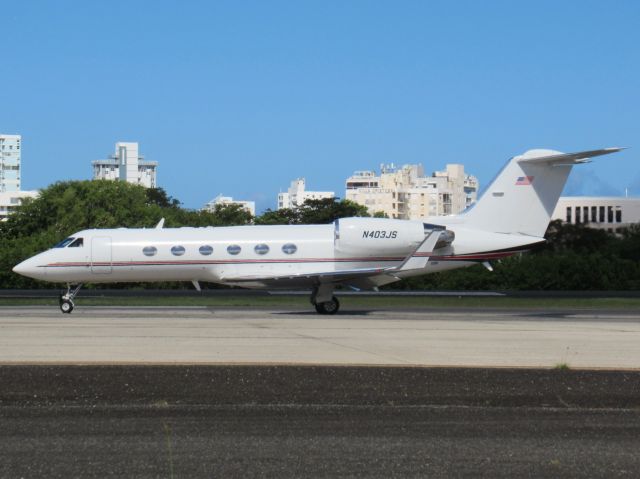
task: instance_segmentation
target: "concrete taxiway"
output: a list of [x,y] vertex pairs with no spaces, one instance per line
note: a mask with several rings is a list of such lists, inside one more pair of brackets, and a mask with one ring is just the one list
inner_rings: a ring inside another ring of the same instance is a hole
[[204,307],[79,307],[70,315],[62,315],[56,307],[0,307],[0,363],[9,364],[25,363],[216,364],[284,364],[505,367],[552,367],[562,364],[578,368],[640,369],[640,313],[626,311],[472,310],[452,309],[385,311],[345,311],[335,316],[320,316],[305,310],[259,309],[215,309]]

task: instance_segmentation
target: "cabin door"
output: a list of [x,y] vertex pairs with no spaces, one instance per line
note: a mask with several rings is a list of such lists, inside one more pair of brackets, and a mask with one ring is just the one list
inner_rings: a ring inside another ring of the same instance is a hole
[[91,272],[97,274],[110,274],[112,271],[112,252],[111,237],[102,236],[100,237],[93,237],[91,244]]

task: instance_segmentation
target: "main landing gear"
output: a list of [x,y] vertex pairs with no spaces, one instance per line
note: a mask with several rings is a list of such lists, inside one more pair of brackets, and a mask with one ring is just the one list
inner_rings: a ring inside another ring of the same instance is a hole
[[59,302],[60,308],[62,313],[69,314],[73,311],[75,305],[73,301],[81,288],[82,284],[75,285],[67,284],[67,291],[65,294],[61,294],[59,298]]
[[313,291],[310,300],[314,306],[318,314],[332,315],[337,313],[340,307],[340,304],[338,300],[333,294],[334,286],[332,285],[323,284],[316,287]]
[[325,314],[330,315],[335,314],[339,311],[340,304],[337,298],[334,295],[331,300],[319,303],[314,303],[315,308],[318,314]]

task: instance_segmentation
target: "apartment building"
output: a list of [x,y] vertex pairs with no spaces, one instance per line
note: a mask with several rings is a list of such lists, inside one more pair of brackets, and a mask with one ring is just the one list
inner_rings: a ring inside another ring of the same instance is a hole
[[425,176],[422,164],[413,164],[397,167],[393,164],[380,166],[380,174],[370,171],[357,171],[346,180],[346,191],[345,198],[367,207],[369,213],[384,212],[389,218],[408,219],[418,219],[430,216],[439,216],[459,213],[469,206],[477,199],[478,181],[476,177],[465,173],[463,164],[447,164],[445,170],[433,172],[431,176]]
[[286,192],[279,192],[277,200],[277,209],[294,208],[302,205],[307,199],[314,199],[335,198],[335,192],[325,191],[306,191],[306,178],[299,178],[292,181],[290,186]]
[[116,180],[126,181],[130,183],[141,185],[148,188],[157,188],[157,169],[158,163],[155,161],[149,161],[139,154],[139,147],[137,142],[118,142],[115,146],[115,153],[106,159],[92,161],[93,173],[93,179]]
[[21,187],[21,144],[22,140],[21,135],[0,134],[0,192],[11,192],[20,191]]

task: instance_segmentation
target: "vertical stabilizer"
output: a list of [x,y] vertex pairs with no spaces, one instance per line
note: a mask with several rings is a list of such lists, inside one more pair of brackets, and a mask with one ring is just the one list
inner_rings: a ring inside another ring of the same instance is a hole
[[561,194],[573,165],[587,162],[590,157],[621,151],[621,147],[605,149],[566,154],[551,150],[536,149],[512,158],[501,171],[474,206],[460,216],[466,225],[492,232],[518,234],[540,237],[544,235],[554,209]]

